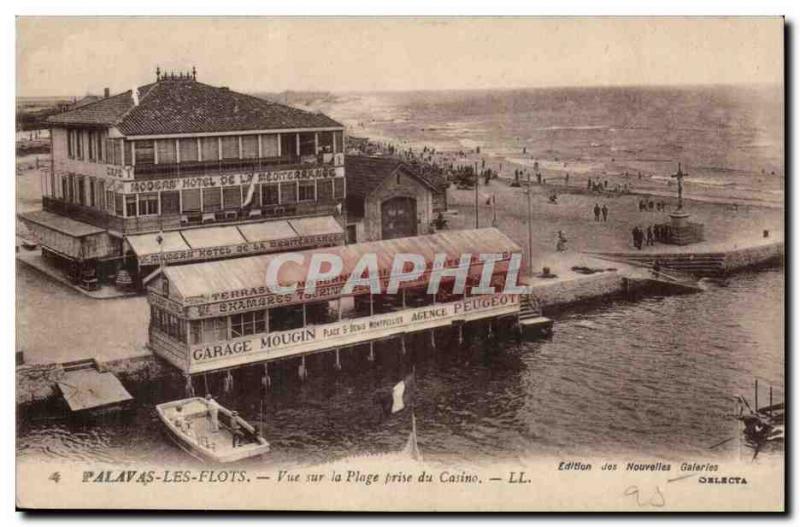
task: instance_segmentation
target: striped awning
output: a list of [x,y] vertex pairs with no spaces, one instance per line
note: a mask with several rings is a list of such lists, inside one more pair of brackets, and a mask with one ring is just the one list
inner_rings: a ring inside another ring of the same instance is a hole
[[157,265],[163,260],[166,264],[195,262],[302,249],[341,244],[344,239],[344,231],[337,221],[331,216],[319,218],[306,218],[295,220],[280,220],[234,225],[201,227],[161,233],[154,233],[126,236],[128,247],[136,254],[139,266]]
[[[364,254],[374,254],[382,275],[391,269],[395,255],[403,253],[421,255],[430,267],[438,255],[444,253],[449,262],[458,262],[463,254],[477,255],[489,253],[502,254],[508,257],[513,253],[520,253],[522,248],[495,227],[476,230],[446,231],[431,235],[411,237],[302,251],[303,264],[288,262],[281,266],[278,276],[278,282],[285,285],[306,281],[312,254],[324,252],[339,256],[343,263],[342,275],[346,275],[353,271],[357,263]],[[226,292],[263,288],[267,269],[274,255],[263,255],[252,257],[180,266],[169,268],[165,272],[172,286],[181,297],[207,297]],[[407,282],[406,286],[413,286],[413,282]]]

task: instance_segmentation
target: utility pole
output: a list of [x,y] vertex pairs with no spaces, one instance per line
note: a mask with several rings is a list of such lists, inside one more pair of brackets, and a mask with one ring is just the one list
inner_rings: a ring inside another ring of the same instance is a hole
[[475,228],[478,229],[479,227],[479,197],[478,186],[479,182],[478,169],[478,164],[476,160],[474,169],[475,171],[475,204]]
[[527,171],[527,177],[528,187],[527,191],[528,227],[528,272],[532,274],[532,255],[533,251],[532,246],[533,233],[532,226],[532,193],[531,176],[530,171]]

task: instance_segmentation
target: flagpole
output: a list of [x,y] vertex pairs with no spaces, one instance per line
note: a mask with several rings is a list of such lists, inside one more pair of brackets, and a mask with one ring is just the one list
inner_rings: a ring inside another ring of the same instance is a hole
[[530,171],[527,171],[528,188],[527,197],[528,235],[528,273],[532,273],[532,261],[533,251],[532,246],[533,242],[532,221],[532,194],[531,176]]
[[479,196],[478,187],[479,181],[478,168],[478,164],[476,160],[475,165],[475,228],[478,229],[479,227],[479,213],[478,194]]

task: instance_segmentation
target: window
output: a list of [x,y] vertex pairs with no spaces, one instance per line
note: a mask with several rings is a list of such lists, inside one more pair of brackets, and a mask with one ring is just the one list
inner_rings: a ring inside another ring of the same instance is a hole
[[314,201],[316,198],[316,186],[314,181],[305,181],[299,183],[298,188],[298,201]]
[[225,187],[223,190],[223,207],[226,209],[231,209],[240,208],[242,205],[241,186],[234,186],[232,187]]
[[275,205],[279,204],[279,189],[278,184],[262,184],[262,203],[265,205]]
[[75,202],[75,179],[73,174],[68,174],[67,194],[66,195],[68,201],[72,203]]
[[268,311],[270,331],[284,331],[303,327],[303,306],[286,306],[273,308]]
[[258,135],[246,135],[241,137],[242,147],[242,159],[253,159],[258,157]]
[[115,193],[110,190],[106,190],[106,209],[110,214],[114,214],[115,212],[114,206],[115,202]]
[[75,131],[67,129],[66,133],[67,137],[67,150],[69,159],[75,157],[75,140],[74,142]]
[[96,160],[97,156],[96,155],[96,149],[95,132],[87,132],[88,140],[88,160],[92,161]]
[[82,160],[84,158],[83,149],[83,132],[80,130],[75,130],[75,157]]
[[138,195],[139,199],[139,215],[143,216],[150,215],[159,215],[159,197],[158,193],[143,193]]
[[266,158],[277,157],[279,156],[278,147],[278,134],[271,134],[267,135],[261,135],[261,157]]
[[227,317],[215,317],[217,318],[204,319],[202,322],[202,342],[214,342],[228,339],[228,332],[227,328],[228,322]]
[[84,176],[77,176],[77,187],[76,191],[77,195],[77,202],[81,205],[85,205],[86,201],[85,179]]
[[333,132],[328,131],[326,132],[318,132],[318,143],[319,151],[323,153],[333,153]]
[[334,199],[341,199],[345,197],[345,177],[338,177],[333,179],[333,195]]
[[123,140],[124,142],[123,144],[124,164],[131,165],[133,164],[133,157],[132,153],[133,149],[133,145],[132,141]]
[[193,138],[188,139],[179,139],[180,159],[180,163],[189,162],[194,162],[198,161],[198,141]]
[[297,182],[282,182],[280,187],[281,197],[281,203],[293,203],[297,202]]
[[192,344],[198,344],[202,342],[202,321],[196,320],[191,320],[190,323],[190,339]]
[[[253,194],[250,202],[246,204],[251,207],[261,207],[261,192],[259,184],[255,184],[253,190]],[[241,188],[242,192],[243,199],[245,202],[250,191],[250,185],[243,185]]]
[[217,137],[202,137],[201,140],[201,147],[202,161],[219,161],[219,145]]
[[70,192],[69,189],[69,180],[67,176],[61,176],[61,195],[62,199],[67,200]]
[[94,177],[90,177],[89,184],[89,204],[92,208],[96,206],[96,185]]
[[180,214],[180,196],[179,191],[162,191],[160,197],[161,213],[162,215],[175,214]]
[[316,155],[316,148],[315,133],[300,133],[300,156],[312,155]]
[[254,311],[231,316],[231,338],[262,333],[266,331],[265,311]]
[[176,141],[173,139],[157,140],[156,142],[158,153],[158,164],[169,164],[177,162],[176,153]]
[[106,206],[104,199],[105,200],[106,193],[105,188],[105,183],[102,179],[97,182],[97,190],[96,207],[100,209],[105,210]]
[[342,131],[335,131],[334,134],[334,153],[342,153],[344,144],[343,133]]
[[155,307],[151,307],[151,324],[157,329],[165,333],[174,339],[184,343],[186,336],[184,323],[176,316],[172,314]]
[[123,195],[116,192],[114,196],[115,210],[115,214],[120,217],[124,216],[124,206]]
[[125,195],[125,213],[126,217],[133,217],[137,216],[137,195]]
[[316,182],[317,188],[317,200],[322,202],[331,201],[333,200],[333,180],[329,179],[324,180],[319,180]]
[[96,136],[96,144],[97,160],[105,162],[107,157],[107,152],[104,152],[104,133],[97,132],[95,138]]
[[223,136],[221,139],[222,159],[239,159],[239,136]]
[[106,139],[106,161],[110,164],[118,165],[122,165],[122,140]]
[[201,202],[200,189],[189,189],[181,191],[182,211],[187,212],[199,212],[201,209]]
[[135,143],[135,165],[148,164],[153,164],[155,160],[154,155],[154,141],[150,140],[140,140]]
[[210,188],[202,188],[202,208],[203,212],[213,212],[221,210],[221,189],[218,187],[214,187]]
[[286,134],[280,134],[281,157],[292,158],[297,158],[297,134],[293,133],[288,133]]

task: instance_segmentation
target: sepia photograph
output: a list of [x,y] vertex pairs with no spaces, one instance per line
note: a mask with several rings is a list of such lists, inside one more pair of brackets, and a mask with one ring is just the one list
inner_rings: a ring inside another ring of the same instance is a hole
[[16,19],[15,144],[15,416],[16,507],[23,510],[79,509],[319,511],[780,512],[785,510],[785,242],[786,194],[784,18],[774,17],[167,17],[21,16]]

